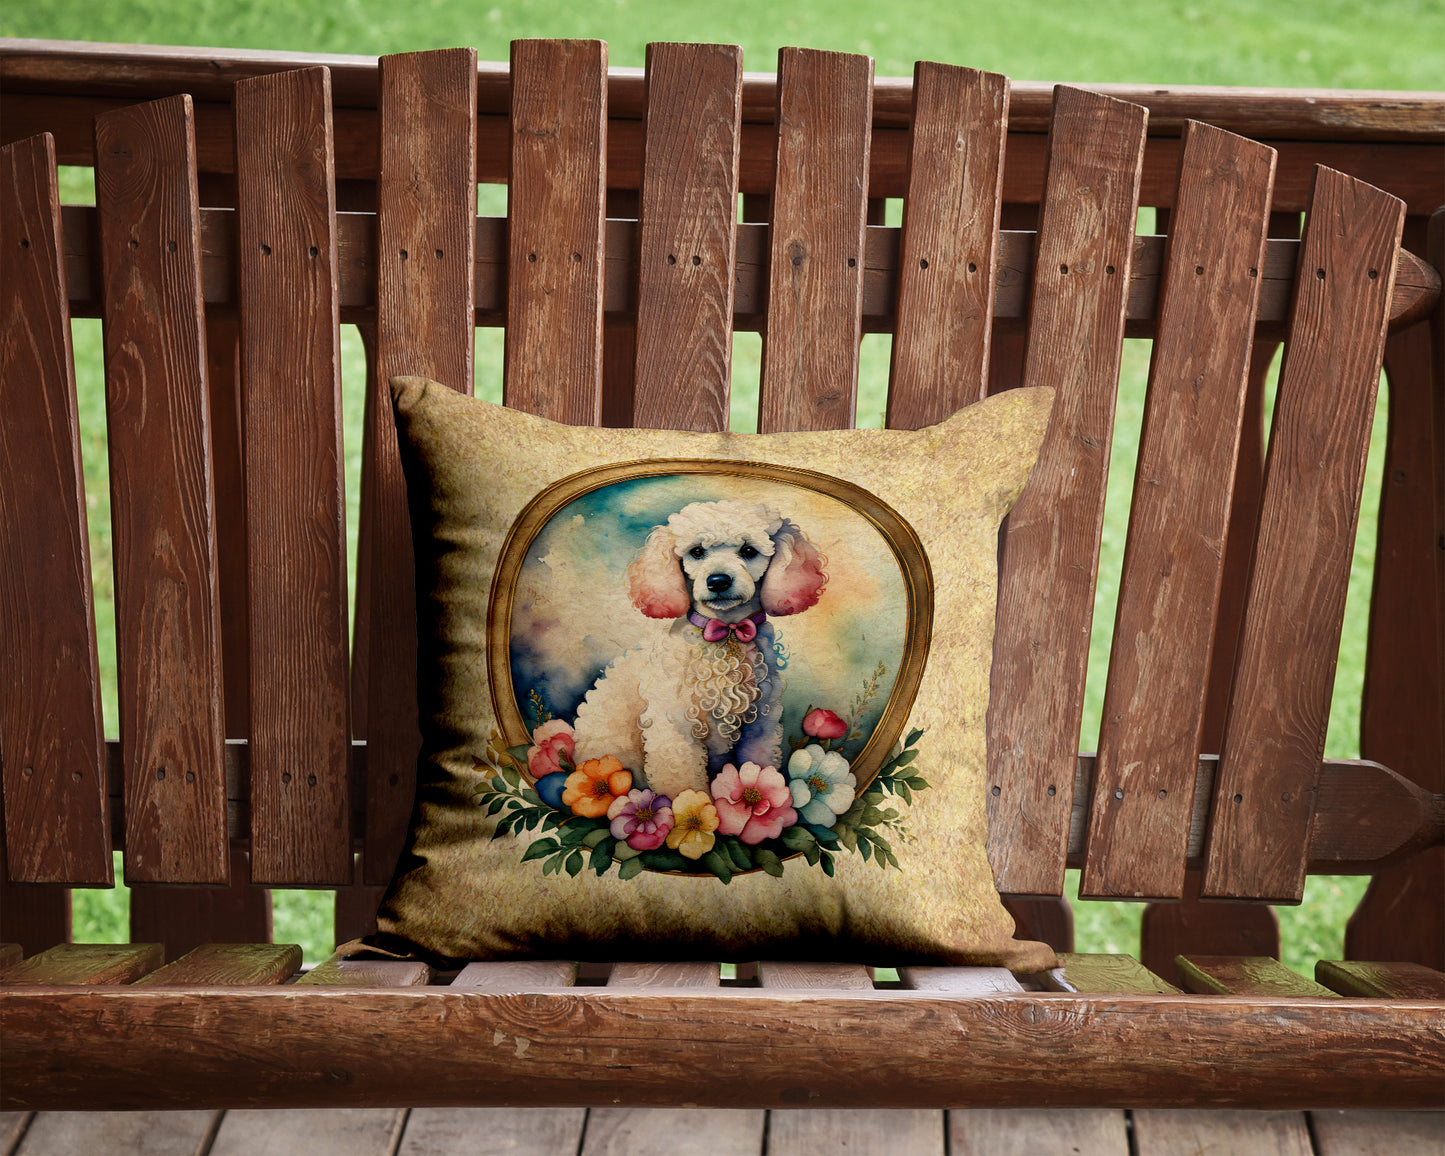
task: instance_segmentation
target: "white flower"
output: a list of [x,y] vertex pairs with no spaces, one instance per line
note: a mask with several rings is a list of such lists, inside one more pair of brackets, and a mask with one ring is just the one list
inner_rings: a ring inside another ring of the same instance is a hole
[[849,762],[837,751],[825,751],[819,744],[811,744],[792,753],[788,763],[789,787],[794,805],[804,821],[817,826],[830,827],[839,815],[847,811],[854,802],[857,782],[850,770]]

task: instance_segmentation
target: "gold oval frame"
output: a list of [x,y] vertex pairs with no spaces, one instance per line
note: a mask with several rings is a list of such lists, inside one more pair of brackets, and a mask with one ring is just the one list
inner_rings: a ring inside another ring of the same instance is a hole
[[878,722],[851,766],[860,795],[883,765],[904,728],[922,677],[930,646],[933,611],[933,577],[927,556],[912,526],[883,501],[860,486],[819,472],[795,467],[745,461],[693,459],[645,459],[592,468],[561,478],[538,493],[517,516],[502,543],[488,601],[487,667],[494,714],[508,747],[531,744],[531,734],[518,707],[511,673],[510,640],[515,589],[525,559],[537,535],[561,509],[578,498],[611,485],[640,478],[682,475],[720,475],[758,479],[803,488],[834,499],[872,524],[892,552],[903,577],[907,602],[904,650],[890,695]]

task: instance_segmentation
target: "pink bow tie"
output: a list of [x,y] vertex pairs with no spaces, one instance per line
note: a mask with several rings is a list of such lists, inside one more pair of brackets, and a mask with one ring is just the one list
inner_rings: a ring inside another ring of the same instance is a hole
[[766,618],[765,612],[760,612],[737,623],[725,623],[716,619],[708,619],[694,611],[689,613],[689,619],[692,624],[702,628],[704,639],[709,642],[717,642],[726,639],[730,634],[742,643],[750,642],[756,637],[758,627]]

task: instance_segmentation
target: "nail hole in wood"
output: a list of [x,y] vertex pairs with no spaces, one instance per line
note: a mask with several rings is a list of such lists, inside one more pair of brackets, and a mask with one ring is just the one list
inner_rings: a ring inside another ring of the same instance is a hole
[[701,256],[695,254],[692,258],[692,263],[694,267],[700,266],[702,262]]
[[83,778],[82,772],[78,771],[74,771],[71,776],[72,780],[77,783],[81,782]]
[[580,263],[582,259],[581,254],[577,252],[572,253],[572,258],[573,262]]
[[1233,802],[1237,804],[1242,803],[1242,794],[1235,794],[1233,797]]
[[132,250],[138,249],[138,240],[132,237],[128,242],[128,247]]
[[976,273],[977,267],[974,262],[969,262],[967,266],[967,271],[970,273]]
[[314,774],[309,774],[307,780],[308,785],[314,787],[317,783],[317,776]]
[[1158,797],[1162,800],[1167,798],[1168,793],[1166,789],[1160,789],[1158,792]]
[[1114,798],[1117,800],[1122,800],[1124,797],[1124,793],[1122,789],[1115,788],[1117,789],[1114,792]]
[[33,766],[26,766],[23,770],[23,776],[26,778],[33,778],[34,770]]
[[434,252],[434,259],[438,261],[442,260],[444,256],[443,249],[435,249]]
[[1321,281],[1325,280],[1326,274],[1324,269],[1321,268],[1316,270],[1316,278]]
[[1115,266],[1111,265],[1106,265],[1105,269],[1106,275],[1114,275],[1116,271]]
[[1052,785],[1047,788],[1047,793],[1049,797],[1055,797],[1057,792],[1057,787]]
[[22,238],[20,242],[21,249],[28,249],[30,246],[30,242],[28,238]]
[[529,253],[527,258],[528,262],[533,263],[537,262],[537,255],[534,253]]
[[168,252],[173,253],[177,252],[177,243],[173,240],[169,240],[166,247]]
[[1069,271],[1069,268],[1067,264],[1060,264],[1060,270],[1061,274],[1067,275]]
[[403,248],[400,252],[400,259],[404,261],[409,260],[409,252]]
[[1369,279],[1373,280],[1377,279],[1379,274],[1377,269],[1370,269],[1368,272]]
[[319,256],[319,248],[314,245],[308,248],[308,255],[313,259]]
[[991,792],[994,797],[998,797],[1001,793],[1001,789],[998,785],[994,785],[991,789]]
[[856,258],[850,257],[847,262],[849,268],[855,268],[857,264]]
[[919,264],[920,269],[928,269],[928,263],[927,259],[920,259]]
[[1258,276],[1258,272],[1257,268],[1249,268],[1249,275],[1251,278],[1255,278]]
[[156,772],[156,779],[163,782],[166,777],[166,767],[159,767]]
[[669,254],[667,258],[667,263],[671,266],[677,264],[677,259],[675,255]]
[[292,777],[289,772],[283,772],[281,776],[281,780],[283,784],[290,784]]
[[1204,272],[1204,268],[1200,265],[1196,265],[1194,272],[1195,271],[1196,276],[1201,276]]
[[270,246],[264,243],[259,246],[261,254],[264,256],[270,256],[272,251]]

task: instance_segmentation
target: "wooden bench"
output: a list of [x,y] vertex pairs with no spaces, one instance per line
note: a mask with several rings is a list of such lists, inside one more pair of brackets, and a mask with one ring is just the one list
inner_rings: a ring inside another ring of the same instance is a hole
[[[508,69],[459,50],[367,61],[9,42],[0,45],[3,374],[0,378],[0,730],[8,878],[2,897],[0,1104],[4,1109],[448,1104],[657,1105],[686,1100],[711,1106],[1437,1108],[1445,1095],[1445,975],[1441,975],[1442,690],[1440,217],[1423,233],[1445,181],[1445,98],[1024,88],[969,70],[921,64],[912,82],[875,80],[867,57],[785,49],[776,78],[743,77],[737,49],[654,45],[646,75],[609,71],[599,42],[519,42]],[[337,887],[338,939],[360,932],[401,845],[416,741],[405,510],[390,418],[374,384],[400,372],[471,383],[474,326],[506,328],[504,400],[562,421],[719,430],[728,424],[731,331],[766,335],[757,425],[764,430],[852,425],[861,334],[893,334],[888,424],[913,428],[1020,381],[1060,391],[1040,465],[1005,540],[991,712],[990,851],[997,881],[1027,931],[1069,948],[1064,869],[1081,867],[1085,895],[1149,899],[1143,958],[1074,956],[1055,974],[833,965],[475,964],[450,977],[416,964],[326,963],[298,978],[297,951],[269,943],[269,887]],[[1154,339],[1145,424],[1097,755],[1076,753],[1121,351],[1126,335]],[[121,741],[103,739],[86,519],[67,319],[87,314],[105,319]],[[1381,357],[1390,372],[1390,420],[1360,762],[1320,758]],[[1281,967],[1270,903],[1298,902],[1307,872],[1376,877],[1339,961],[1306,978]],[[369,360],[354,634],[350,646],[337,322],[359,324]],[[67,887],[110,885],[113,849],[124,848],[135,945],[69,945]],[[56,162],[96,166],[96,208],[58,206]],[[1286,343],[1267,471],[1262,439],[1265,369]],[[509,217],[476,216],[477,180],[508,183]],[[1139,204],[1159,207],[1168,228],[1136,237]],[[1224,130],[1293,136],[1273,149]],[[903,227],[883,224],[886,198],[904,200]]]

